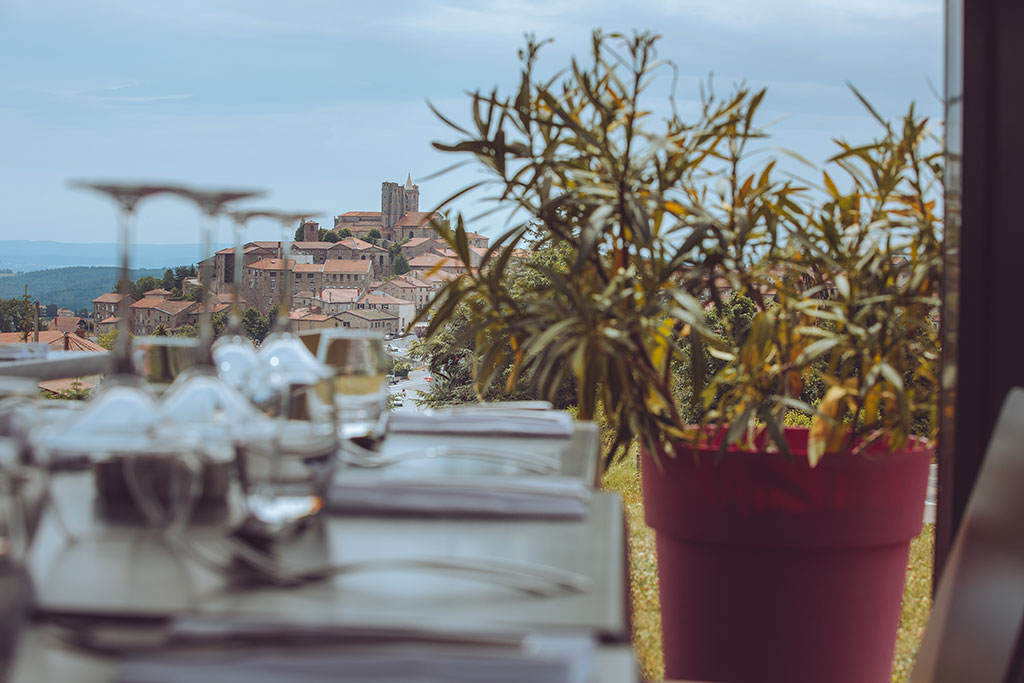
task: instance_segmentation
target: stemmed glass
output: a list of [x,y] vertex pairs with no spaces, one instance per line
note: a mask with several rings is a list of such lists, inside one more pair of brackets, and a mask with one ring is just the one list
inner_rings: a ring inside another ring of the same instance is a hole
[[[136,222],[136,208],[142,199],[177,190],[177,186],[163,185],[73,181],[71,186],[101,193],[118,203],[121,258],[119,290],[123,296],[119,303],[114,373],[90,399],[84,409],[77,411],[55,428],[51,425],[40,425],[30,436],[37,463],[45,476],[48,492],[53,487],[48,473],[59,464],[57,460],[86,455],[95,462],[98,471],[115,474],[122,489],[125,485],[123,463],[141,453],[146,453],[152,444],[150,429],[158,419],[158,409],[154,396],[143,380],[133,374],[130,335],[130,290],[126,291],[131,282],[130,257]],[[68,527],[66,518],[56,509],[58,519],[67,532]]]
[[262,195],[259,191],[237,190],[205,190],[178,188],[173,193],[196,203],[204,215],[202,235],[204,261],[200,261],[201,306],[199,316],[199,350],[194,366],[177,378],[163,397],[161,404],[161,423],[173,425],[170,438],[183,426],[190,431],[200,433],[207,447],[221,446],[222,462],[229,462],[233,457],[233,430],[244,428],[245,424],[255,418],[255,411],[243,395],[233,386],[219,377],[213,362],[212,348],[213,344],[211,283],[209,259],[212,248],[212,234],[214,223],[226,204],[245,198]]
[[227,329],[225,334],[215,341],[213,348],[213,357],[220,377],[239,390],[244,390],[248,373],[255,363],[257,354],[243,327],[241,313],[241,291],[240,282],[245,265],[243,240],[246,223],[253,218],[265,216],[265,211],[240,210],[227,212],[234,222],[233,238],[234,242],[233,265],[231,283],[231,302]]

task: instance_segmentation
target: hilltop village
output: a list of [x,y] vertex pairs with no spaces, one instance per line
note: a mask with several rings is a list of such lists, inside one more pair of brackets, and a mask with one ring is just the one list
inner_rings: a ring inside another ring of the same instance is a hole
[[[251,241],[243,246],[243,270],[237,286],[240,305],[266,313],[275,307],[285,284],[290,286],[290,318],[293,329],[304,330],[325,327],[347,327],[393,333],[403,331],[445,281],[466,268],[438,235],[433,223],[444,220],[440,213],[419,211],[419,187],[408,178],[405,184],[382,182],[380,211],[353,211],[336,215],[330,230],[311,220],[299,226],[286,263],[282,243],[278,241]],[[169,289],[155,288],[138,296],[109,292],[92,300],[96,335],[116,328],[118,308],[123,297],[131,297],[129,326],[134,335],[147,335],[162,326],[168,333],[196,322],[201,303],[193,300],[172,300]],[[212,267],[212,313],[227,310],[234,300],[235,249],[227,248],[215,253],[199,266]],[[469,246],[476,265],[487,249],[488,237],[468,232]],[[187,279],[186,286],[198,287],[198,278]]]

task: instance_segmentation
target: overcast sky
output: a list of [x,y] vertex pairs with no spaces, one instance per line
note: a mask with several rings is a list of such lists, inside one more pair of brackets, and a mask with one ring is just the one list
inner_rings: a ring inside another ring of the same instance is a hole
[[[769,88],[762,121],[785,117],[771,128],[775,142],[820,163],[832,150],[831,137],[866,142],[877,130],[844,83],[851,81],[887,116],[899,116],[912,100],[937,122],[942,110],[931,87],[942,84],[942,0],[463,0],[360,2],[323,0],[0,0],[0,239],[51,239],[67,242],[115,242],[113,208],[102,198],[67,188],[67,179],[161,179],[201,185],[267,189],[262,207],[320,211],[321,223],[329,227],[331,215],[352,210],[380,210],[380,182],[423,178],[455,161],[431,149],[430,141],[452,138],[426,107],[427,98],[456,121],[469,121],[467,89],[513,91],[518,77],[517,51],[527,31],[555,39],[540,62],[545,73],[564,66],[571,54],[585,55],[593,28],[609,31],[653,30],[663,36],[658,54],[679,65],[677,95],[683,114],[698,95],[697,83],[712,73],[719,91],[740,80]],[[191,208],[171,199],[154,199],[140,208],[140,243],[198,242],[198,219]],[[469,170],[421,183],[421,209],[425,210],[477,176]],[[255,224],[252,237],[275,238],[274,227]],[[493,219],[474,227],[493,235],[501,225]],[[667,92],[668,80],[649,103]]]

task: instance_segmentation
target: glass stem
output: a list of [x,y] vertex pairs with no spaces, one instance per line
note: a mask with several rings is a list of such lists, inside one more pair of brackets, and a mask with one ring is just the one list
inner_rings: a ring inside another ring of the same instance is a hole
[[135,216],[134,209],[129,207],[123,207],[119,214],[119,220],[121,251],[121,264],[118,291],[122,296],[118,303],[118,317],[117,332],[114,351],[115,355],[115,374],[122,375],[131,375],[134,371],[131,356],[131,340],[130,321],[132,297],[134,287],[131,278],[131,272],[129,267]]
[[228,329],[229,334],[243,336],[245,332],[242,325],[242,313],[240,296],[242,272],[244,268],[244,246],[243,242],[244,224],[237,219],[234,223],[233,235],[235,247],[233,256],[234,262],[231,283],[232,300],[230,309]]
[[199,347],[196,362],[197,366],[213,366],[212,353],[213,334],[212,323],[212,273],[213,265],[210,261],[210,254],[212,247],[212,236],[216,215],[205,211],[203,225],[202,257],[199,263],[200,295],[199,328]]
[[291,253],[291,242],[288,233],[290,223],[283,223],[281,247],[283,265],[279,293],[279,298],[274,332],[287,332],[289,325],[290,297],[292,273],[288,267]]

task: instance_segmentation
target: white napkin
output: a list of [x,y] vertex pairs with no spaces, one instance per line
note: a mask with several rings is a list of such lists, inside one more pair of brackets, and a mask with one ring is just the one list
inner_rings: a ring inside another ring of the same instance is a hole
[[355,513],[386,513],[449,516],[486,516],[530,518],[579,518],[586,515],[592,492],[579,478],[570,477],[529,475],[517,476],[490,476],[484,475],[462,476],[395,476],[377,471],[347,468],[340,471],[333,480],[328,493],[328,507],[332,512]]
[[573,420],[566,412],[547,409],[551,405],[544,402],[506,402],[500,403],[474,404],[447,409],[412,412],[396,411],[389,416],[388,430],[397,433],[438,433],[528,436],[569,438],[573,433]]

